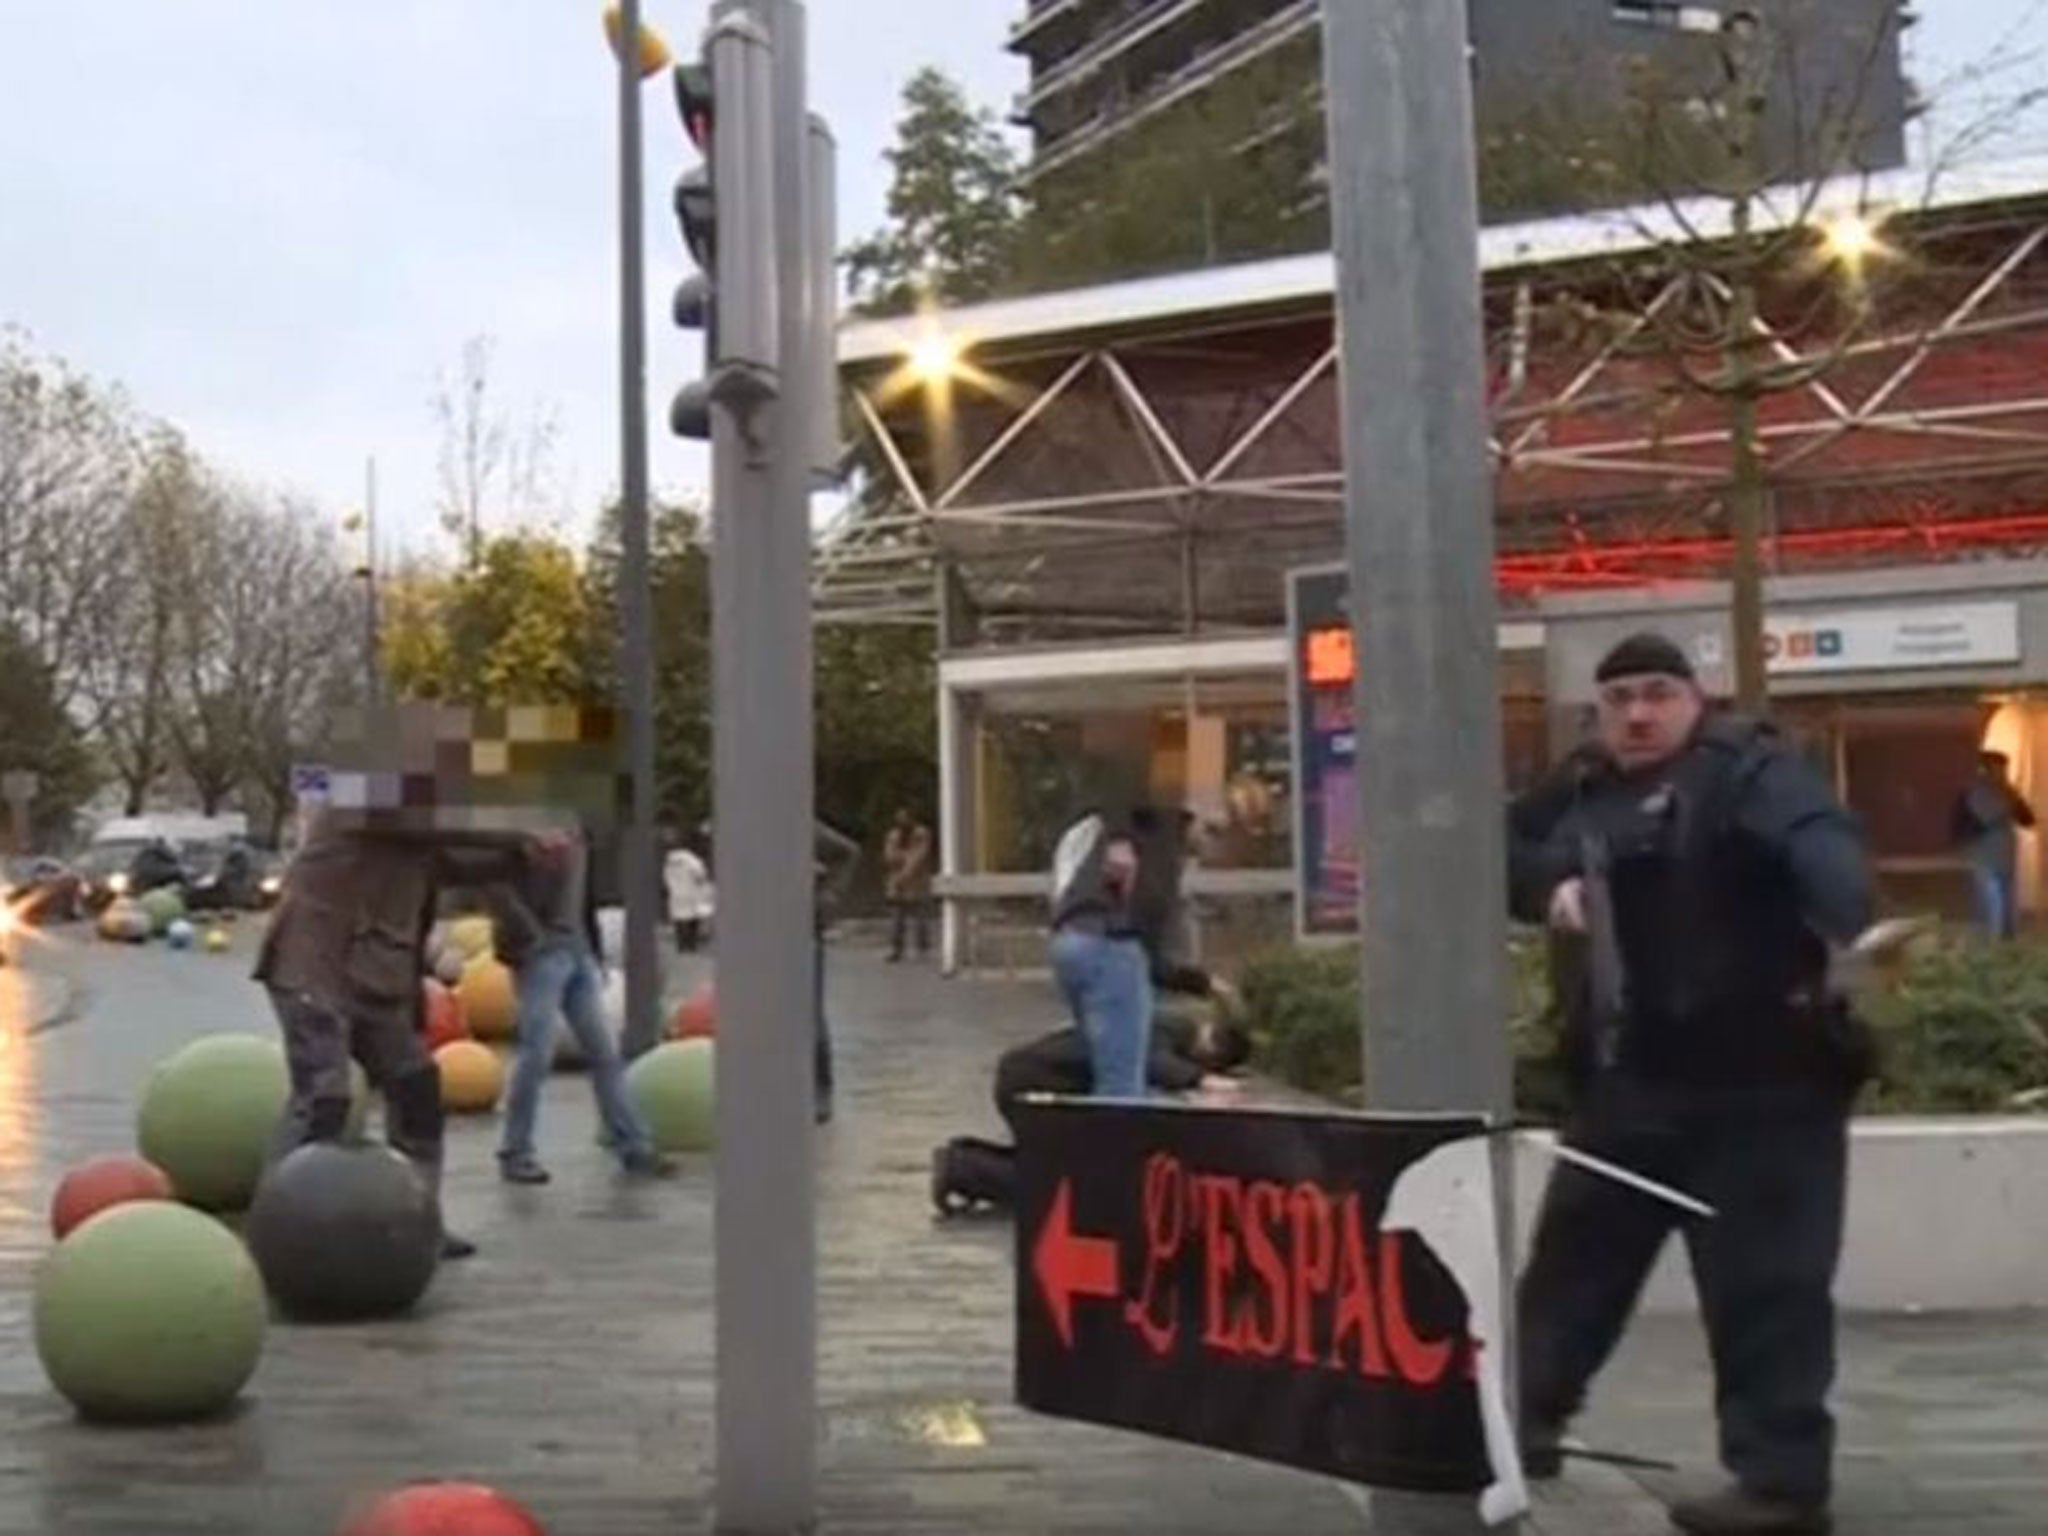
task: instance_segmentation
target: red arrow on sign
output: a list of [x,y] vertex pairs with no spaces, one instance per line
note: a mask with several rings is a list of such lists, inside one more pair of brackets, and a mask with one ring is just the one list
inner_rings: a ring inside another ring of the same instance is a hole
[[1033,1269],[1064,1346],[1073,1347],[1072,1304],[1073,1297],[1114,1298],[1119,1292],[1118,1247],[1113,1239],[1078,1237],[1072,1230],[1070,1181],[1062,1179],[1034,1249]]

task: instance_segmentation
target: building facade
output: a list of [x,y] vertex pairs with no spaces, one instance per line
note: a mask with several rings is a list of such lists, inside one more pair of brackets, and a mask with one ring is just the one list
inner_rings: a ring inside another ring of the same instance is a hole
[[[1035,953],[1046,856],[1066,816],[1090,800],[1142,793],[1184,800],[1212,832],[1196,883],[1220,923],[1269,936],[1290,930],[1298,870],[1290,810],[1288,574],[1342,558],[1343,469],[1330,257],[1324,253],[1005,301],[941,315],[859,323],[842,334],[841,368],[871,476],[860,512],[821,546],[813,586],[820,623],[930,623],[939,649],[942,868],[955,958],[990,958],[980,938],[1010,926]],[[1942,839],[1955,770],[1988,735],[2009,744],[2034,784],[2034,736],[2048,680],[2048,414],[2048,164],[2022,162],[1951,177],[1933,203],[1908,173],[1835,188],[1855,204],[1894,208],[1883,232],[1901,272],[1868,322],[1833,337],[1814,330],[1815,305],[1771,287],[1758,345],[1800,379],[1761,406],[1781,714],[1864,813],[1900,899],[1953,901],[1966,887]],[[1559,294],[1593,295],[1642,261],[1652,213],[1488,228],[1482,235],[1505,765],[1511,783],[1539,773],[1576,727],[1589,651],[1624,621],[1680,625],[1707,673],[1723,658],[1731,420],[1725,401],[1685,389],[1632,331],[1579,336],[1545,327]],[[916,361],[951,358],[941,379]],[[1690,215],[1714,239],[1711,208]]]
[[[1587,104],[1614,101],[1647,69],[1665,79],[1676,103],[1711,94],[1723,64],[1722,32],[1731,17],[1753,10],[1764,15],[1772,90],[1763,150],[1775,179],[1833,172],[1844,158],[1863,170],[1882,170],[1903,164],[1911,94],[1902,69],[1899,0],[1547,0],[1469,0],[1477,104],[1483,128],[1570,102],[1575,119],[1587,120]],[[1321,100],[1320,0],[1035,0],[1011,30],[1010,47],[1029,61],[1032,79],[1013,107],[1015,120],[1033,135],[1029,179],[1040,184],[1129,145],[1149,128],[1257,67],[1268,72],[1262,91],[1283,97],[1302,90]],[[1854,149],[1823,166],[1803,163],[1818,142],[1849,126]],[[1317,134],[1319,111],[1288,131]],[[1520,206],[1513,214],[1562,211],[1560,207]]]

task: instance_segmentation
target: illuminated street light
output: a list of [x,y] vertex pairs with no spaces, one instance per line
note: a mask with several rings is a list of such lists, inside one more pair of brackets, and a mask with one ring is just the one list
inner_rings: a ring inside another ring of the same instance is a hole
[[958,339],[942,331],[934,329],[922,336],[912,347],[907,359],[910,370],[920,382],[930,385],[947,381],[955,376],[965,349]]
[[1859,270],[1872,257],[1882,254],[1885,248],[1879,223],[1860,211],[1850,211],[1831,216],[1820,223],[1819,232],[1823,249],[1829,258],[1853,270]]

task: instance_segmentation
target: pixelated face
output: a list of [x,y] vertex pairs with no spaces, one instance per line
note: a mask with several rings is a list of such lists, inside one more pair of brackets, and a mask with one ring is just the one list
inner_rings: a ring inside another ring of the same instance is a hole
[[332,739],[328,803],[338,813],[398,817],[440,828],[545,828],[580,825],[595,835],[613,831],[629,801],[616,713],[608,708],[550,705],[477,708],[428,702],[399,704],[370,711],[354,711],[337,720]]
[[1677,756],[1689,743],[1705,708],[1698,686],[1681,678],[1658,674],[1646,674],[1612,679],[1599,688],[1598,731],[1602,744],[1622,770],[1631,772],[1659,766]]

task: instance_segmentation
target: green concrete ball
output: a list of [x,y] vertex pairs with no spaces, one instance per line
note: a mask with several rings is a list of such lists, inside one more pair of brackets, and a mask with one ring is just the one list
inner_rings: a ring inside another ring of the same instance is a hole
[[138,1150],[169,1175],[180,1199],[207,1211],[243,1210],[252,1197],[290,1094],[284,1051],[275,1041],[239,1034],[220,1034],[196,1040],[160,1063],[145,1088],[138,1118]]
[[111,1207],[81,1224],[42,1260],[35,1278],[33,1312],[34,1345],[51,1384],[87,1419],[118,1422],[171,1422],[207,1417],[230,1407],[252,1375],[261,1355],[268,1311],[260,1274],[239,1239],[213,1218],[169,1202],[140,1202]]
[[627,1071],[628,1088],[658,1147],[665,1152],[711,1150],[715,1140],[715,1043],[705,1038],[665,1043],[639,1057]]
[[172,924],[186,916],[185,904],[177,891],[169,888],[158,888],[148,892],[140,898],[139,904],[150,920],[153,933],[160,935],[165,934]]

